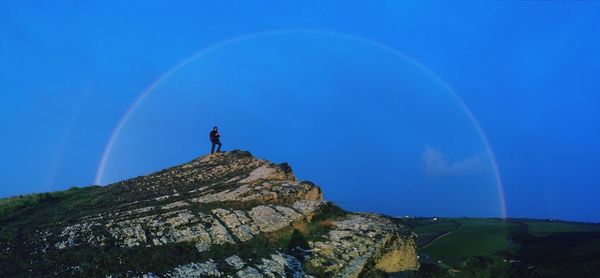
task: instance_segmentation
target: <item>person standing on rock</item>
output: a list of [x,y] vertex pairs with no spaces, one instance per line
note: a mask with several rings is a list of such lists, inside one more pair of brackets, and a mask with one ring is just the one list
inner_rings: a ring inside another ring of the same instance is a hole
[[218,145],[217,152],[221,152],[220,149],[222,145],[220,141],[220,135],[218,131],[218,127],[215,126],[211,132],[210,133],[210,139],[212,144],[211,153],[212,154],[214,153],[215,145]]

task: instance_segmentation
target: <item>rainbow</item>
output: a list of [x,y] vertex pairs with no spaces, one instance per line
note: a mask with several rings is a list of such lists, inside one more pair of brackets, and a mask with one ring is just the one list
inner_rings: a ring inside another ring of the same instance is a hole
[[219,48],[249,39],[260,37],[294,33],[326,35],[365,43],[383,50],[412,63],[444,87],[451,95],[463,110],[476,128],[490,158],[494,172],[494,176],[497,187],[497,192],[500,199],[500,207],[503,219],[507,217],[507,211],[503,186],[496,159],[488,139],[476,118],[466,104],[450,86],[431,70],[416,60],[384,44],[375,41],[352,35],[328,31],[305,29],[286,29],[282,30],[276,30],[253,33],[232,38],[218,42],[200,50],[176,64],[161,75],[140,93],[125,112],[116,125],[104,149],[98,166],[94,183],[101,184],[101,180],[105,170],[106,165],[112,149],[121,131],[139,105],[154,91],[156,87],[175,73],[197,59]]

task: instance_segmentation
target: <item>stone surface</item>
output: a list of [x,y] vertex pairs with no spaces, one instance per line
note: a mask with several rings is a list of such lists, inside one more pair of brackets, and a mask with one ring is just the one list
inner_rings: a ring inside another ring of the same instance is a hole
[[373,214],[352,214],[349,218],[341,221],[333,222],[334,228],[326,235],[326,241],[310,242],[311,248],[307,262],[317,267],[324,267],[326,272],[337,273],[343,277],[356,277],[372,264],[378,269],[387,272],[397,272],[405,270],[416,270],[418,266],[414,236],[411,232],[404,228],[394,224],[389,219]]
[[[319,269],[330,276],[355,277],[370,269],[394,272],[418,268],[413,234],[384,217],[371,214],[350,214],[333,222],[328,232],[316,240],[309,241],[300,254],[294,250],[274,249],[256,258],[252,248],[245,248],[246,244],[259,244],[283,231],[292,231],[293,223],[307,223],[320,214],[326,203],[319,187],[310,182],[297,180],[287,163],[277,164],[256,158],[243,150],[202,156],[185,164],[103,187],[95,188],[79,197],[87,201],[70,203],[67,198],[45,208],[70,212],[59,218],[51,218],[34,207],[29,209],[37,213],[31,223],[38,223],[25,228],[3,219],[1,224],[12,227],[13,240],[4,229],[0,235],[10,239],[0,242],[0,260],[0,276],[19,276],[24,270],[35,276],[97,276],[93,266],[84,264],[85,258],[77,257],[87,250],[92,259],[113,272],[101,276],[116,277],[314,277],[304,268]],[[236,249],[245,250],[244,256],[237,254]],[[30,236],[24,229],[33,230]]]

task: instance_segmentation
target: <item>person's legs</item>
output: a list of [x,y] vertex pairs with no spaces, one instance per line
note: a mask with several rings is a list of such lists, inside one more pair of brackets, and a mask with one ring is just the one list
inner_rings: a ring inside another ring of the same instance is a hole
[[220,141],[217,142],[218,145],[217,152],[222,152],[220,150],[222,145]]
[[211,154],[215,153],[214,152],[214,150],[216,143],[215,142],[211,142],[212,144],[211,150]]

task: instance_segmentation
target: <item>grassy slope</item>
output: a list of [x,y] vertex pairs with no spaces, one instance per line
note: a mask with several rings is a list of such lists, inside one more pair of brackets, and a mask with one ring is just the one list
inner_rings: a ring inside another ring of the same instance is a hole
[[433,241],[437,240],[443,236],[446,236],[450,233],[456,231],[460,227],[460,223],[452,221],[442,221],[438,222],[425,223],[425,221],[424,225],[418,226],[413,231],[418,234],[417,245],[419,247],[423,247],[429,244],[433,243]]
[[[305,247],[307,240],[318,241],[331,229],[330,222],[345,217],[347,212],[328,202],[315,216],[311,222],[300,221],[291,226],[272,233],[263,234],[241,245],[227,244],[216,247],[206,252],[199,253],[192,243],[185,242],[163,246],[157,246],[150,248],[122,248],[110,245],[102,247],[79,247],[55,255],[52,262],[38,263],[32,271],[45,273],[47,265],[79,265],[82,271],[92,276],[103,276],[128,270],[139,274],[149,271],[160,273],[170,270],[174,265],[205,260],[211,258],[218,261],[235,254],[251,262],[255,260],[258,264],[261,258],[265,257],[277,250],[291,252],[294,256],[296,247]],[[32,228],[78,219],[79,215],[86,215],[106,207],[116,200],[115,194],[104,187],[93,186],[82,188],[73,188],[69,190],[50,193],[33,194],[0,199],[0,247],[5,245],[24,250],[30,249],[21,245],[36,237]],[[19,253],[15,256],[5,257],[0,252],[0,277],[9,277],[30,268],[26,261],[27,253]],[[319,274],[320,269],[308,269]]]
[[490,256],[507,247],[507,234],[522,227],[517,224],[489,221],[455,220],[461,225],[450,234],[438,240],[425,248],[421,249],[421,253],[429,255],[440,260],[452,262],[460,262],[467,258],[475,256]]
[[578,223],[564,222],[533,222],[527,221],[522,223],[526,224],[529,228],[528,232],[532,234],[541,236],[550,234],[558,232],[600,232],[600,225],[594,225]]
[[[600,225],[568,222],[555,222],[539,220],[511,220],[505,221],[498,219],[476,219],[461,218],[457,219],[423,220],[413,221],[417,235],[427,237],[434,233],[451,233],[419,249],[422,264],[421,271],[414,275],[418,277],[503,277],[509,276],[542,277],[592,277],[600,273]],[[519,260],[511,263],[505,261],[505,259]],[[457,228],[456,223],[460,224]]]

